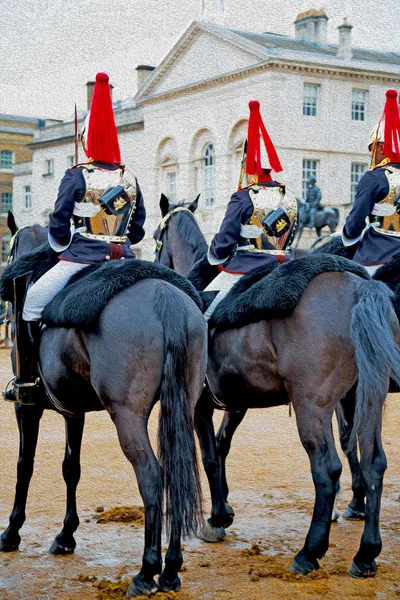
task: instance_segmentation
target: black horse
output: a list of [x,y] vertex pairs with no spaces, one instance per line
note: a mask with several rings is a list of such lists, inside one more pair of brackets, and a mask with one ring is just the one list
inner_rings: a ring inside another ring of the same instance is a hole
[[[400,354],[393,337],[400,339],[397,319],[391,305],[389,292],[383,285],[346,272],[320,274],[308,284],[297,306],[288,314],[267,320],[262,317],[262,308],[258,297],[258,317],[246,322],[243,316],[245,308],[242,302],[236,314],[226,298],[225,314],[221,303],[217,309],[219,321],[210,321],[208,373],[209,389],[205,390],[197,410],[208,411],[210,424],[215,398],[219,407],[227,408],[217,439],[220,464],[216,462],[212,444],[203,449],[204,466],[212,486],[213,513],[209,522],[211,527],[215,525],[219,507],[223,505],[219,493],[218,481],[223,477],[223,500],[227,502],[228,487],[226,481],[224,464],[233,434],[249,408],[274,406],[291,402],[295,411],[300,439],[309,456],[316,494],[312,521],[304,546],[294,559],[291,568],[293,572],[305,574],[319,567],[318,561],[328,550],[332,511],[342,466],[336,451],[332,431],[332,415],[341,400],[356,389],[355,418],[353,436],[357,435],[361,456],[361,468],[367,498],[365,526],[359,550],[354,558],[350,573],[356,577],[374,576],[377,568],[375,560],[382,548],[379,526],[380,505],[386,460],[381,439],[382,408],[387,394],[391,369],[396,380],[400,380]],[[185,232],[190,238],[189,246],[202,235],[192,213],[171,206],[163,217],[166,227],[154,235],[163,244],[157,258],[169,267],[178,264],[179,258],[170,252],[170,248],[188,247],[188,238],[183,246],[177,238]],[[310,260],[304,257],[295,263]]]
[[[63,539],[57,536],[56,544],[68,551],[74,548],[73,534],[78,524],[75,500],[75,491],[79,476],[79,451],[85,412],[107,409],[116,427],[122,450],[134,468],[145,509],[145,546],[141,570],[134,578],[128,590],[129,597],[160,591],[178,590],[180,586],[178,574],[182,564],[181,535],[196,531],[201,518],[201,496],[194,439],[194,410],[204,384],[207,353],[206,325],[200,310],[188,295],[167,281],[149,278],[142,280],[113,297],[104,308],[96,325],[89,328],[46,327],[40,342],[40,367],[47,394],[59,411],[66,415],[68,442],[73,444],[68,463],[64,463],[64,474],[67,478],[69,507]],[[32,470],[40,417],[48,405],[44,397],[35,407],[16,405],[21,444],[16,500],[9,527],[2,537],[3,550],[17,549],[19,541],[18,530],[23,521],[26,496]],[[22,251],[36,247],[43,239],[44,229],[37,225],[17,231],[13,249],[15,259]],[[159,399],[161,404],[159,427],[159,461],[155,456],[150,444],[147,428],[148,417]],[[166,517],[170,540],[162,571],[161,536],[164,492],[166,500]],[[72,459],[74,463],[73,486],[70,463]],[[161,572],[157,585],[153,576]],[[71,426],[75,437],[71,438]]]

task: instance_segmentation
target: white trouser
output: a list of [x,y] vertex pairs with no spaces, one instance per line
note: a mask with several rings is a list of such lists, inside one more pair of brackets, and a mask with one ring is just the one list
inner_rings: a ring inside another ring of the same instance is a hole
[[371,277],[375,274],[375,272],[383,265],[381,264],[377,265],[365,266],[364,267],[367,271]]
[[228,273],[223,271],[206,287],[204,291],[214,291],[219,290],[219,292],[214,299],[204,314],[206,320],[208,321],[217,306],[223,299],[228,293],[233,286],[242,276],[237,274]]
[[75,273],[88,266],[87,264],[70,262],[61,260],[28,289],[23,311],[23,319],[26,321],[35,321],[40,319],[44,308],[55,296],[60,291],[64,288],[68,281]]

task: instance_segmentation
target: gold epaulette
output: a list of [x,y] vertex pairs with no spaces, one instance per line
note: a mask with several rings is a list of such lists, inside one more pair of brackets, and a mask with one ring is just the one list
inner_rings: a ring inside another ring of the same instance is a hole
[[371,171],[381,167],[383,167],[390,163],[391,162],[389,158],[385,158],[378,164],[371,168],[370,169]]

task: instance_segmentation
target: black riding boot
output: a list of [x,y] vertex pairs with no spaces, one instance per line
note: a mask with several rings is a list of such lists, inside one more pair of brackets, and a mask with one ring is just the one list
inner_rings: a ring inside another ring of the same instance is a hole
[[39,389],[38,364],[38,353],[40,333],[40,323],[37,321],[21,321],[19,329],[19,335],[18,346],[16,354],[16,376],[13,382],[13,387],[3,391],[3,396],[5,400],[17,402],[26,405],[32,405],[36,403]]

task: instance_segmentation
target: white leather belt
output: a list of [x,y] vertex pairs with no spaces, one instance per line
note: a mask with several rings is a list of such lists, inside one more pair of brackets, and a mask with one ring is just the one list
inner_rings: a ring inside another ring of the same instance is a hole
[[128,236],[111,236],[99,234],[93,234],[86,232],[79,232],[82,236],[88,239],[92,239],[108,243],[124,243],[128,240]]
[[74,207],[73,214],[80,217],[94,217],[99,213],[101,209],[101,205],[95,205],[90,202],[81,202],[79,203],[75,202]]
[[257,238],[263,233],[263,229],[255,225],[251,224],[243,225],[242,223],[240,230],[240,236],[247,239],[248,238],[252,239],[253,238]]

